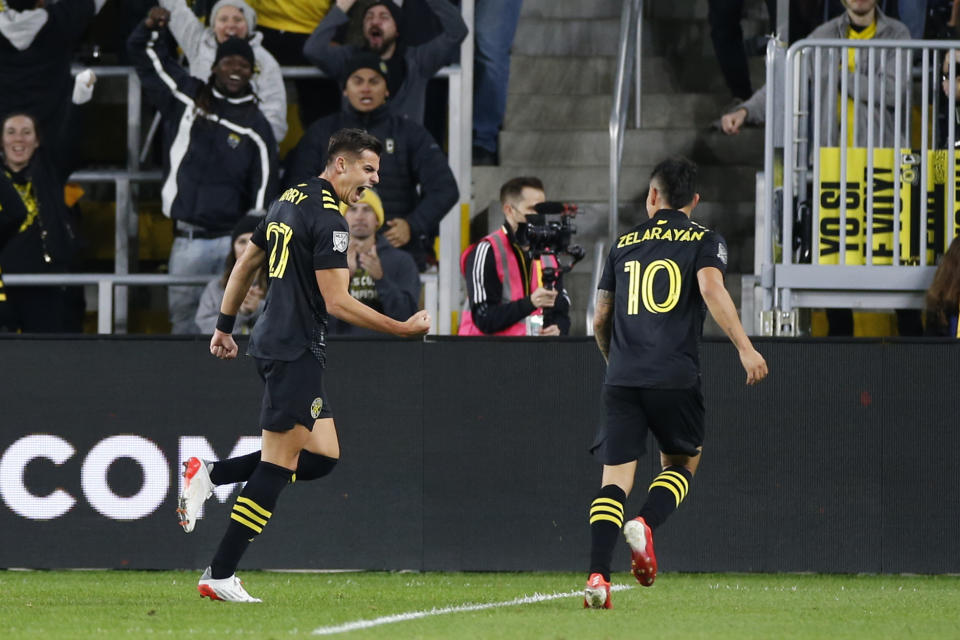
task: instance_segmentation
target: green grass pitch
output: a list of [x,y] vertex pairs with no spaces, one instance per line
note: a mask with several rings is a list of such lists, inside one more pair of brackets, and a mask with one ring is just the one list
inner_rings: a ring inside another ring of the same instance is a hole
[[[582,610],[582,595],[568,595],[582,590],[586,575],[553,573],[312,573],[248,572],[240,574],[251,594],[264,600],[264,604],[227,604],[201,599],[195,589],[198,572],[72,571],[0,571],[0,638],[104,639],[166,637],[285,639],[327,637],[357,639],[371,638],[542,639],[596,640],[647,637],[684,639],[763,638],[960,638],[960,578],[953,576],[876,576],[764,574],[660,574],[653,588],[640,588],[629,573],[614,574],[614,584],[630,587],[613,593],[614,610]],[[322,636],[312,632],[353,623],[418,612],[420,616]],[[516,604],[516,599],[537,594],[554,599]],[[495,605],[466,611],[464,605]]]

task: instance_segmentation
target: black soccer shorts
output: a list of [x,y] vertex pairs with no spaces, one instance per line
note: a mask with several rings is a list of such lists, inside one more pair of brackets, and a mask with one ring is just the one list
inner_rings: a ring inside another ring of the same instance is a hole
[[331,418],[333,414],[324,389],[323,380],[324,367],[309,351],[305,351],[299,358],[293,361],[284,361],[255,358],[258,372],[265,385],[260,414],[260,427],[265,430],[279,432],[289,431],[297,424],[301,424],[311,431],[316,419]]
[[646,440],[648,431],[653,433],[662,452],[666,454],[696,456],[703,441],[704,433],[704,407],[702,394],[698,385],[689,389],[657,389],[603,385],[603,398],[606,420],[599,430],[590,450],[601,463],[607,465],[619,465],[639,458],[646,452]]

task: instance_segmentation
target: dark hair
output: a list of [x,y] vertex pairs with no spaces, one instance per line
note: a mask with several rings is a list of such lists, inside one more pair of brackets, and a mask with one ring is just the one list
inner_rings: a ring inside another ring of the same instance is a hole
[[[221,286],[225,289],[232,271],[237,261],[234,248],[234,244],[239,237],[245,233],[253,233],[263,216],[247,214],[238,220],[231,233],[231,241],[229,250],[226,256],[224,265],[225,269],[220,280]],[[267,273],[261,268],[256,272],[254,282],[266,291],[268,284]]]
[[660,162],[653,170],[650,177],[650,182],[655,182],[657,188],[668,205],[673,208],[679,209],[691,203],[696,193],[697,167],[694,163],[682,156],[675,156]]
[[4,3],[8,9],[16,11],[25,11],[37,8],[38,4],[38,0],[5,0]]
[[383,145],[380,140],[362,129],[350,128],[337,130],[330,138],[327,153],[327,165],[333,162],[338,155],[349,154],[356,156],[361,155],[363,151],[368,150],[379,156],[383,153]]
[[926,295],[926,302],[928,311],[935,314],[940,322],[944,325],[948,324],[948,317],[957,313],[960,306],[960,238],[954,238],[935,273],[933,281]]
[[544,191],[544,187],[542,182],[539,178],[531,176],[520,176],[509,180],[501,186],[500,193],[500,199],[501,205],[506,204],[509,199],[520,199],[523,188],[531,188]]

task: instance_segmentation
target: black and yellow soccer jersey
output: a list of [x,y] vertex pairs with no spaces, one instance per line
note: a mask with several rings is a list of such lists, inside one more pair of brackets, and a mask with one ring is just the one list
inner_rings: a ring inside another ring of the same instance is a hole
[[702,331],[705,307],[698,285],[697,272],[704,267],[715,267],[725,273],[727,258],[726,244],[720,235],[690,220],[682,211],[662,209],[652,218],[620,236],[610,251],[598,287],[614,293],[613,327],[605,384],[622,386],[682,389],[698,384],[699,370],[698,344]]
[[267,253],[264,268],[268,270],[269,286],[263,313],[255,326],[247,353],[258,358],[293,361],[309,349],[320,361],[324,362],[327,311],[315,277],[315,270],[347,268],[348,226],[340,211],[340,201],[333,187],[327,180],[312,178],[306,182],[288,189],[271,204],[267,214],[254,233],[251,241]]

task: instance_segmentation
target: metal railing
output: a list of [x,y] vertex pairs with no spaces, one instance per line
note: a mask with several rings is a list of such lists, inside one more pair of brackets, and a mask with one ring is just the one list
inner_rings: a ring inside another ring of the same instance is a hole
[[610,163],[610,207],[608,221],[608,237],[612,243],[618,233],[618,222],[620,167],[626,130],[627,116],[630,97],[631,71],[634,71],[635,95],[635,128],[641,127],[641,68],[642,24],[643,4],[642,0],[624,0],[621,16],[616,75],[612,108],[609,123],[610,147],[609,157]]
[[[591,274],[591,292],[597,291],[602,272],[606,259],[606,243],[602,240],[597,240],[594,245],[592,269]],[[588,300],[585,319],[586,335],[590,336],[594,335],[594,327],[593,323],[595,311],[596,300],[596,296],[592,295]]]
[[[167,287],[174,285],[204,286],[213,279],[220,276],[202,275],[128,274],[6,274],[3,278],[5,286],[97,286],[97,334],[110,334],[114,332],[112,317],[119,291],[125,291],[127,286],[160,286]],[[420,280],[423,287],[424,307],[434,318],[439,310],[437,274],[420,274]],[[435,333],[435,329],[431,328],[431,333]]]
[[[953,116],[946,119],[947,132],[936,128],[942,56],[950,56],[949,86],[956,86],[955,62],[960,60],[960,41],[855,40],[801,40],[788,49],[782,70],[775,70],[778,54],[776,42],[768,45],[768,88],[781,76],[783,90],[767,91],[766,111],[768,131],[765,143],[762,203],[757,210],[755,281],[762,291],[757,299],[761,332],[796,335],[796,308],[847,308],[892,309],[921,308],[938,260],[957,233],[955,187],[949,176],[956,176],[955,144],[958,137]],[[775,185],[778,167],[774,146],[782,146],[782,185]],[[948,115],[956,113],[957,100],[952,94],[946,98]],[[911,101],[917,88],[919,123],[913,117]],[[776,108],[783,114],[783,133],[775,131]],[[916,75],[920,87],[914,87],[914,56],[919,60]],[[857,96],[841,102],[839,96]],[[919,124],[919,136],[910,133]]]
[[[142,97],[140,80],[131,66],[98,66],[93,68],[98,77],[124,77],[127,82],[126,168],[84,169],[73,173],[68,180],[83,183],[114,183],[116,188],[114,266],[114,274],[7,274],[3,281],[13,286],[28,283],[35,286],[55,286],[71,284],[95,284],[99,287],[98,300],[104,296],[103,282],[110,281],[112,317],[111,327],[114,332],[125,333],[127,329],[128,303],[126,287],[132,285],[167,286],[187,283],[179,277],[159,274],[129,274],[132,257],[130,253],[131,239],[137,238],[139,223],[130,183],[160,181],[160,171],[140,171],[141,117]],[[460,200],[440,224],[439,272],[420,276],[424,287],[425,305],[433,317],[432,333],[450,334],[452,322],[452,311],[460,307],[460,277],[459,268],[461,211],[468,211],[471,191],[471,142],[473,66],[473,28],[474,0],[461,0],[461,11],[469,32],[460,49],[460,64],[445,66],[434,76],[448,78],[448,160],[458,185]],[[280,67],[285,78],[324,77],[323,73],[312,67]],[[102,311],[98,316],[98,330],[106,326]],[[206,282],[211,276],[201,276]]]

